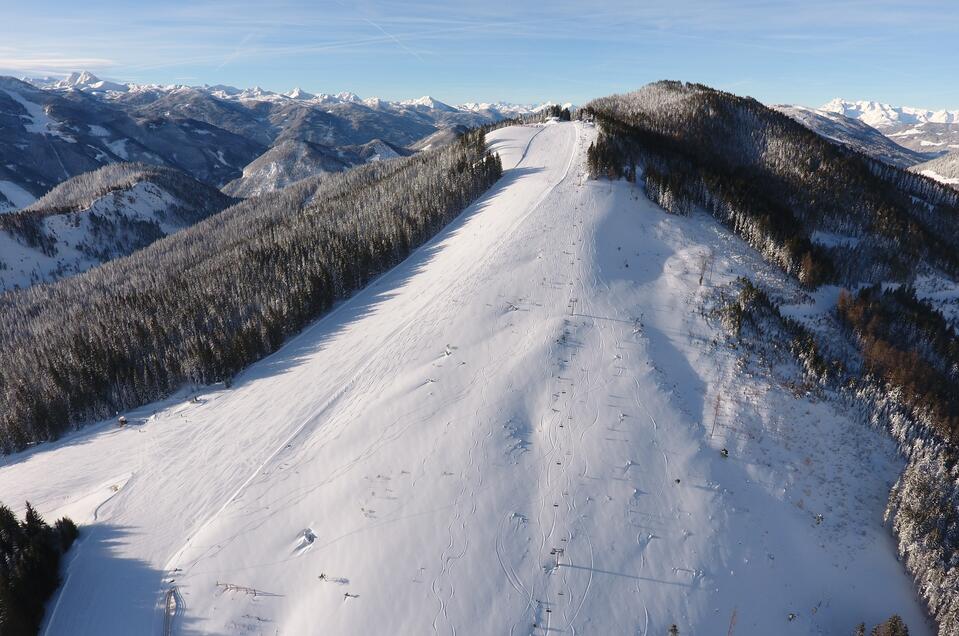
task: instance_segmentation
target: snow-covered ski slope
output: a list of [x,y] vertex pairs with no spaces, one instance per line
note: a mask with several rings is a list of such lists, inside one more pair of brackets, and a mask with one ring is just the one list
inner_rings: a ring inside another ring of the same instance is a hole
[[[499,129],[488,136],[507,169],[501,181],[430,243],[267,359],[249,368],[229,389],[209,389],[130,413],[124,430],[107,423],[5,460],[0,470],[0,502],[20,502],[29,497],[46,516],[69,514],[84,525],[61,591],[48,608],[47,634],[664,634],[674,622],[682,634],[846,634],[861,620],[876,624],[894,612],[903,615],[914,634],[930,634],[881,518],[886,495],[901,466],[891,442],[823,402],[805,398],[747,370],[700,309],[704,296],[744,272],[776,277],[746,246],[704,215],[668,216],[627,182],[587,181],[584,163],[594,129],[576,122]],[[711,264],[700,286],[700,263],[711,253]]]

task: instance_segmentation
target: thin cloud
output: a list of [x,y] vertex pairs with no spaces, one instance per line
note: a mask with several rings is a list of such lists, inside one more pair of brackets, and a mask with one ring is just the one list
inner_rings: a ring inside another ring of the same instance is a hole
[[14,72],[31,74],[38,73],[56,75],[66,75],[78,69],[107,69],[117,66],[113,60],[103,58],[87,57],[7,57],[0,57],[0,69]]

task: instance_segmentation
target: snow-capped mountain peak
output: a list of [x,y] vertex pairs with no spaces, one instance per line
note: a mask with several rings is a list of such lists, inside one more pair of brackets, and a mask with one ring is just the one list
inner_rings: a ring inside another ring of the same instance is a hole
[[78,87],[78,86],[91,85],[100,82],[101,80],[93,74],[87,71],[83,71],[79,72],[72,72],[64,82],[66,85]]
[[258,86],[255,86],[251,88],[245,89],[239,93],[238,98],[241,99],[255,99],[275,96],[276,94],[270,91],[264,89]]
[[362,103],[362,100],[359,96],[352,92],[339,92],[334,97],[340,101],[346,102],[357,103]]
[[850,101],[840,98],[835,98],[822,106],[820,110],[839,114],[859,120],[876,128],[887,128],[907,124],[938,123],[950,124],[959,123],[959,110],[952,111],[944,110],[936,111],[908,106],[898,107],[876,101],[861,100],[857,101]]
[[399,105],[414,107],[424,107],[435,110],[455,110],[454,108],[429,96],[425,96],[415,99],[401,101]]
[[103,80],[92,73],[88,71],[72,72],[67,78],[53,83],[52,88],[72,89],[97,92],[115,91],[124,92],[128,91],[128,86],[124,84]]
[[283,95],[292,99],[309,100],[315,97],[312,93],[307,92],[303,90],[299,87],[295,87],[295,88],[288,92]]

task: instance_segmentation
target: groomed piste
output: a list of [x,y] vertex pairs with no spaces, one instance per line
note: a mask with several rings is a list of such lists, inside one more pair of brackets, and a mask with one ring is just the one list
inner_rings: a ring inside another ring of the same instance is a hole
[[200,388],[126,414],[127,426],[104,422],[0,462],[0,502],[31,501],[48,520],[67,514],[81,525],[81,538],[69,555],[63,586],[47,608],[46,634],[661,634],[675,624],[680,634],[844,634],[899,613],[915,635],[931,633],[881,517],[890,485],[903,466],[890,439],[831,406],[748,370],[708,310],[717,290],[743,273],[791,284],[707,215],[669,216],[627,181],[587,180],[585,152],[597,133],[588,122],[555,122],[498,129],[486,137],[506,169],[501,180],[424,247],[225,387]]

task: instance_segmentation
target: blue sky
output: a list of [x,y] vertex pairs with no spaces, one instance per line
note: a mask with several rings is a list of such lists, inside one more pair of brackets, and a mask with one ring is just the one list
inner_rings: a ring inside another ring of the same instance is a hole
[[948,0],[903,2],[865,1],[678,0],[621,2],[579,0],[403,2],[324,0],[316,2],[208,2],[116,0],[0,0],[0,73],[18,76],[56,75],[83,68],[120,81],[253,86],[284,92],[297,85],[310,92],[349,92],[395,100],[428,94],[447,102],[480,101],[538,102],[548,100],[582,103],[592,97],[629,90],[661,78],[697,81],[772,103],[818,105],[835,96],[933,108],[959,108],[959,2]]

